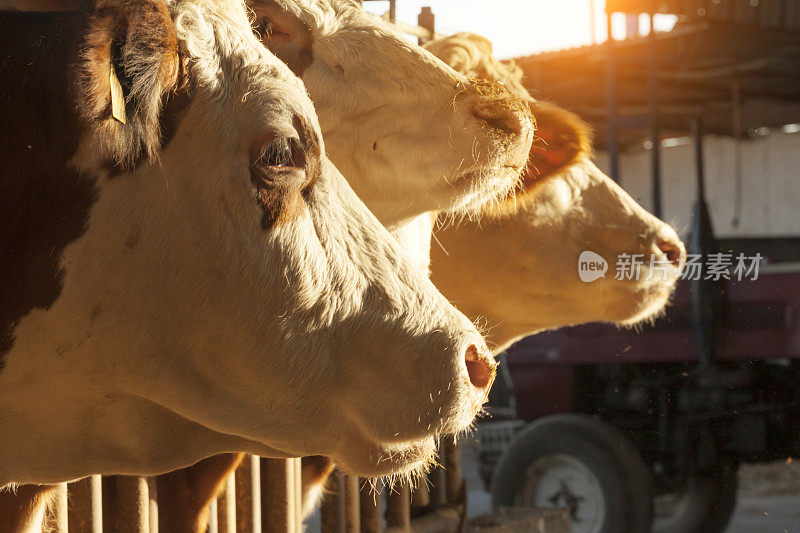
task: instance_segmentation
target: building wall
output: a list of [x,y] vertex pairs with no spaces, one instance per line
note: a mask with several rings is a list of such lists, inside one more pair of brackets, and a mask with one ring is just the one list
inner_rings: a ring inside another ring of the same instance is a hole
[[[800,133],[775,133],[742,141],[742,207],[739,225],[734,225],[735,207],[735,141],[728,137],[708,136],[704,137],[704,155],[707,195],[715,232],[719,237],[745,236],[752,237],[800,235]],[[693,144],[662,148],[662,218],[674,225],[683,237],[687,236],[691,219],[691,211],[695,198],[696,177]],[[647,209],[652,209],[650,161],[650,151],[643,149],[624,152],[620,158],[621,185]],[[606,153],[598,153],[596,162],[601,169],[608,170],[608,157]]]

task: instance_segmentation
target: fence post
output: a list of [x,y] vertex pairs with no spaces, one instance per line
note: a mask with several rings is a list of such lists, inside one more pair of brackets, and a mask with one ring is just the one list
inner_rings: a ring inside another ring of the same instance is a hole
[[346,529],[346,505],[345,482],[344,474],[337,469],[332,472],[329,477],[326,484],[325,494],[322,501],[321,510],[321,529],[322,533],[345,533]]
[[387,495],[387,503],[386,516],[387,526],[408,529],[411,523],[410,516],[410,504],[411,498],[410,487],[407,481],[404,480],[396,485]]
[[219,533],[219,524],[218,503],[218,499],[214,499],[209,506],[208,517],[208,525],[206,533]]
[[145,479],[147,480],[148,497],[149,529],[150,533],[159,533],[158,518],[157,481],[157,477],[149,477]]
[[224,492],[218,498],[217,515],[218,533],[236,533],[236,524],[235,477],[234,473],[230,473],[227,477]]
[[237,531],[247,533],[261,533],[261,521],[260,468],[259,457],[247,454],[235,472],[236,518]]
[[[436,466],[429,474],[429,480],[431,484],[429,490],[429,496],[431,507],[441,507],[447,503],[446,480],[446,474],[442,466]],[[443,440],[440,440],[438,447],[439,465],[445,465],[447,460],[447,448]]]
[[95,475],[68,484],[68,530],[72,532],[89,533],[103,533],[102,492],[102,483],[100,475]]
[[54,500],[52,509],[53,517],[52,525],[56,533],[66,533],[68,530],[68,504],[67,483],[60,483],[56,488],[54,495]]
[[411,495],[411,501],[414,507],[426,507],[430,505],[430,493],[427,478],[427,476],[418,482]]
[[261,523],[265,533],[302,533],[302,512],[301,459],[262,459],[262,474],[261,478],[263,490],[262,499],[264,510]]
[[360,494],[359,477],[347,474],[345,477],[345,511],[346,533],[359,533],[361,529],[360,510]]
[[116,533],[149,533],[149,501],[147,480],[143,477],[125,476],[106,476],[102,482],[103,531],[112,531]]
[[430,32],[430,38],[428,39],[418,38],[418,44],[421,45],[427,40],[432,39],[435,34],[435,17],[432,11],[431,7],[426,6],[421,8],[421,10],[418,16],[418,25],[426,29]]
[[383,529],[382,497],[381,482],[377,481],[374,486],[367,479],[362,479],[360,491],[360,511],[361,531],[364,533],[381,533]]
[[446,484],[446,496],[448,504],[455,504],[462,503],[465,489],[461,465],[461,451],[458,446],[454,437],[447,437],[444,441],[445,455],[444,462],[445,466]]

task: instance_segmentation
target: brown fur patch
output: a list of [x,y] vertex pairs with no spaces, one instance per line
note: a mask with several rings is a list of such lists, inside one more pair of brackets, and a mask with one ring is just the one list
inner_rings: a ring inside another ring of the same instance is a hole
[[528,169],[523,173],[523,193],[538,181],[556,175],[580,160],[591,156],[592,150],[592,139],[591,128],[575,114],[551,103],[541,101],[537,101],[530,104],[533,113],[537,120],[537,130],[530,152]]
[[573,165],[592,155],[592,139],[591,128],[575,114],[551,103],[536,101],[530,104],[538,126],[529,154],[528,163],[521,175],[521,185],[504,202],[485,208],[485,214],[491,216],[513,216],[535,197],[536,186],[562,174]]
[[[270,139],[266,146],[255,147],[255,153],[250,168],[251,181],[256,189],[256,200],[265,212],[262,218],[262,227],[267,230],[274,225],[292,219],[298,215],[304,207],[305,199],[319,177],[321,158],[321,145],[314,129],[297,115],[292,123],[300,139]],[[281,145],[281,153],[270,152],[276,144]],[[280,158],[282,166],[276,166]]]
[[[91,155],[79,154],[79,160],[89,159],[101,167],[130,170],[141,160],[155,160],[161,146],[161,109],[166,96],[178,86],[180,67],[177,35],[166,5],[161,0],[123,0],[118,2],[101,2],[90,19],[78,68],[78,108],[86,129],[81,149]],[[122,124],[111,117],[109,74],[113,67],[125,92],[127,123]]]

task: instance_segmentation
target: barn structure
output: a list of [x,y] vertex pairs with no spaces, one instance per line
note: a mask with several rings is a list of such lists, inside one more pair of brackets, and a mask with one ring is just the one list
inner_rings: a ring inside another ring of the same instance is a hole
[[[598,44],[519,58],[515,60],[525,73],[524,83],[536,98],[555,101],[590,122],[595,130],[599,164],[647,209],[687,232],[693,199],[695,165],[691,135],[693,121],[700,123],[710,207],[717,234],[724,236],[795,234],[800,221],[790,200],[800,192],[792,162],[800,144],[800,3],[793,0],[608,0],[605,14],[610,34],[612,16],[627,16],[627,38]],[[679,18],[672,31],[660,32],[640,31],[640,23],[658,13],[675,14]],[[606,90],[599,90],[598,81],[602,79]]]
[[[706,143],[704,166],[710,183],[710,200],[718,235],[739,235],[748,230],[777,235],[795,233],[800,223],[794,203],[800,192],[796,171],[781,154],[800,154],[800,3],[796,0],[607,0],[608,27],[613,13],[630,14],[627,39],[515,59],[526,75],[524,82],[536,98],[555,102],[575,112],[595,126],[599,164],[654,214],[688,230],[694,168],[692,123],[694,127],[694,146]],[[410,486],[398,485],[387,494],[364,480],[334,472],[322,508],[322,532],[435,531],[456,531],[463,519],[465,502],[459,450],[454,441],[442,442],[441,466],[412,495]],[[247,457],[227,482],[225,491],[212,506],[209,532],[301,532],[300,516],[300,459],[274,460]],[[56,531],[112,531],[144,533],[158,531],[158,500],[154,484],[146,478],[94,477],[60,487],[50,522]],[[680,18],[673,31],[641,35],[638,30],[639,14],[655,15],[668,12]],[[400,26],[422,40],[435,36],[432,10],[424,7],[417,26]],[[393,20],[396,1],[392,0],[385,18]],[[605,91],[598,90],[598,80],[605,80]]]

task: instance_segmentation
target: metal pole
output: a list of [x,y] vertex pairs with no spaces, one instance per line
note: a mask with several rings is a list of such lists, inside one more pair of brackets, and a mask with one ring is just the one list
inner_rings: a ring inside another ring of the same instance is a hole
[[389,0],[389,19],[392,23],[396,22],[396,0]]
[[[696,279],[690,279],[690,305],[695,343],[701,374],[706,376],[711,369],[714,354],[714,335],[718,303],[719,303],[717,284],[701,275]],[[693,214],[690,241],[690,253],[701,255],[701,262],[716,248],[709,211],[705,198],[705,182],[702,147],[703,130],[700,118],[695,118],[692,123],[692,132],[695,150],[695,160],[697,183],[697,198]]]
[[[430,33],[431,39],[435,33],[435,17],[432,11],[432,8],[428,6],[423,6],[418,16],[418,25],[428,30]],[[418,39],[418,44],[421,45],[427,40],[420,37]]]
[[444,441],[444,445],[446,449],[445,458],[446,486],[447,504],[457,504],[463,501],[465,485],[461,464],[461,451],[458,446],[454,437],[446,437]]
[[149,529],[149,499],[147,478],[131,476],[105,476],[102,484],[103,498],[103,530],[118,533],[147,533]]
[[325,494],[321,503],[321,529],[322,533],[346,533],[346,510],[345,479],[344,474],[337,469],[332,472],[326,482]]
[[359,478],[354,475],[345,474],[345,511],[346,533],[358,533],[361,531],[360,508],[360,501]]
[[237,531],[260,533],[261,529],[260,510],[261,506],[260,481],[260,462],[257,456],[246,455],[234,474],[235,478],[236,516]]
[[742,137],[741,84],[737,81],[732,83],[732,102],[733,114],[732,118],[733,126],[734,148],[734,177],[735,181],[734,198],[734,215],[732,223],[733,227],[738,227],[740,224],[742,211],[743,197],[742,152]]
[[615,182],[619,182],[619,172],[617,126],[617,109],[616,86],[616,78],[614,60],[614,40],[612,34],[611,14],[606,12],[606,21],[608,36],[606,43],[606,95],[607,117],[607,148],[609,156],[609,172],[610,176]]
[[103,527],[101,478],[98,474],[69,484],[68,489],[69,505],[70,509],[68,515],[68,530],[89,533],[102,533]]
[[366,479],[362,479],[362,485],[360,491],[360,520],[362,533],[379,533],[383,532],[382,491],[381,480],[375,481],[375,486]]
[[652,147],[651,152],[652,194],[652,204],[653,214],[660,219],[662,215],[660,149],[659,106],[658,83],[658,62],[657,43],[654,25],[654,14],[649,13],[650,31],[648,38],[649,52],[648,68],[650,111],[650,135]]
[[411,525],[410,512],[410,487],[406,481],[400,481],[390,491],[387,496],[386,521],[389,528],[400,528],[404,530],[409,530]]
[[262,505],[261,530],[265,533],[302,533],[302,496],[300,459],[262,459],[260,464],[261,470],[261,501]]

